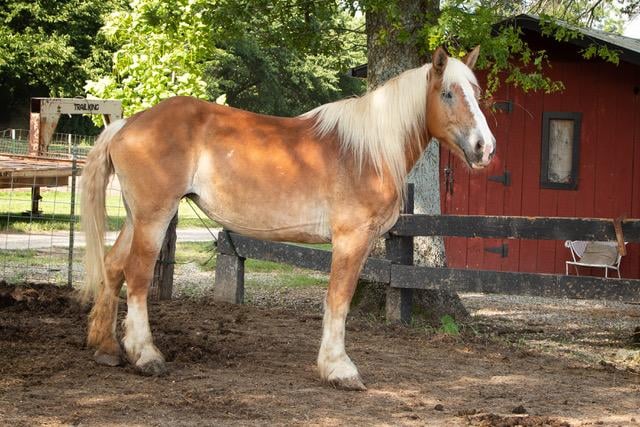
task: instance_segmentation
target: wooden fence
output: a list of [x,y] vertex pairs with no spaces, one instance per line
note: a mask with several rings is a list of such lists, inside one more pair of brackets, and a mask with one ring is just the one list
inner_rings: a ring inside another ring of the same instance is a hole
[[[601,241],[622,239],[627,242],[640,242],[640,219],[620,220],[617,234],[612,220],[550,217],[425,215],[402,214],[396,224],[386,236],[386,259],[368,258],[360,278],[390,285],[387,297],[387,315],[389,320],[410,321],[412,289],[447,289],[453,291],[495,293],[564,298],[603,299],[640,303],[640,279],[607,279],[598,277],[443,268],[435,268],[413,265],[413,236],[442,236],[550,240],[584,240]],[[244,293],[244,259],[249,258],[283,263],[304,268],[329,272],[332,252],[292,244],[263,241],[242,236],[232,232],[224,231],[219,234],[214,297],[223,302],[242,303]]]

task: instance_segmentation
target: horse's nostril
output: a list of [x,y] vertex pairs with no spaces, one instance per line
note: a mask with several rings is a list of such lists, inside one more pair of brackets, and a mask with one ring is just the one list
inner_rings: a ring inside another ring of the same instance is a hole
[[476,143],[474,148],[475,148],[476,153],[480,153],[482,152],[484,147],[484,142],[483,144],[482,140],[478,140]]

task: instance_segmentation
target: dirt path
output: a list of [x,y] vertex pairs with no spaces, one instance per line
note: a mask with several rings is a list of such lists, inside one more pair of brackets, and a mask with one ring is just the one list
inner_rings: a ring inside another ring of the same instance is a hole
[[222,305],[205,298],[196,300],[180,299],[151,305],[151,320],[157,343],[169,362],[170,374],[161,378],[142,378],[128,368],[108,368],[95,365],[83,343],[87,314],[69,298],[68,291],[48,285],[17,289],[0,285],[0,425],[396,425],[640,425],[640,376],[636,373],[617,370],[610,366],[592,367],[514,347],[481,336],[456,339],[415,329],[383,325],[360,318],[348,322],[348,350],[358,365],[370,390],[363,393],[335,391],[319,383],[314,362],[320,337],[321,313],[296,309]]
[[[69,231],[52,231],[45,233],[36,233],[32,234],[16,233],[8,233],[0,232],[0,247],[4,250],[47,249],[53,247],[69,247]],[[177,236],[177,240],[181,242],[208,242],[213,240],[212,233],[215,237],[222,228],[213,228],[209,230],[205,228],[179,228],[176,230]],[[85,237],[84,232],[77,231],[74,236],[74,247],[85,247]],[[110,245],[114,243],[119,233],[118,231],[114,231],[105,233],[105,243]]]

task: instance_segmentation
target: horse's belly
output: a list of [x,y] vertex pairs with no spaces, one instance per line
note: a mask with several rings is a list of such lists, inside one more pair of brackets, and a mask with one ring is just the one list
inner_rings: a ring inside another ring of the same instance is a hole
[[201,152],[193,179],[192,193],[196,195],[194,199],[207,215],[228,229],[250,236],[264,239],[303,242],[328,242],[331,237],[327,193],[327,176],[322,165],[306,162],[304,157],[286,147],[275,145],[268,150],[261,147],[222,141],[214,143]]
[[331,238],[330,225],[328,217],[328,211],[319,205],[315,206],[291,206],[295,203],[280,206],[265,204],[256,205],[250,202],[243,204],[243,208],[235,209],[210,195],[204,197],[200,196],[194,199],[199,207],[211,218],[227,229],[252,237],[263,239],[295,242],[318,243],[329,242]]
[[331,238],[328,204],[322,200],[318,191],[287,188],[276,185],[230,185],[234,180],[227,180],[223,183],[218,183],[208,180],[196,186],[194,200],[207,216],[226,228],[245,235],[262,239],[314,243],[328,242]]

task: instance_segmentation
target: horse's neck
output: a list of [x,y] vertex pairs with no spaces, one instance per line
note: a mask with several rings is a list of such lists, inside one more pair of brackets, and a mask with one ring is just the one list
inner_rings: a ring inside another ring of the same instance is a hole
[[408,175],[418,161],[419,161],[431,140],[431,137],[426,129],[422,135],[411,137],[405,144],[405,153],[407,173]]

